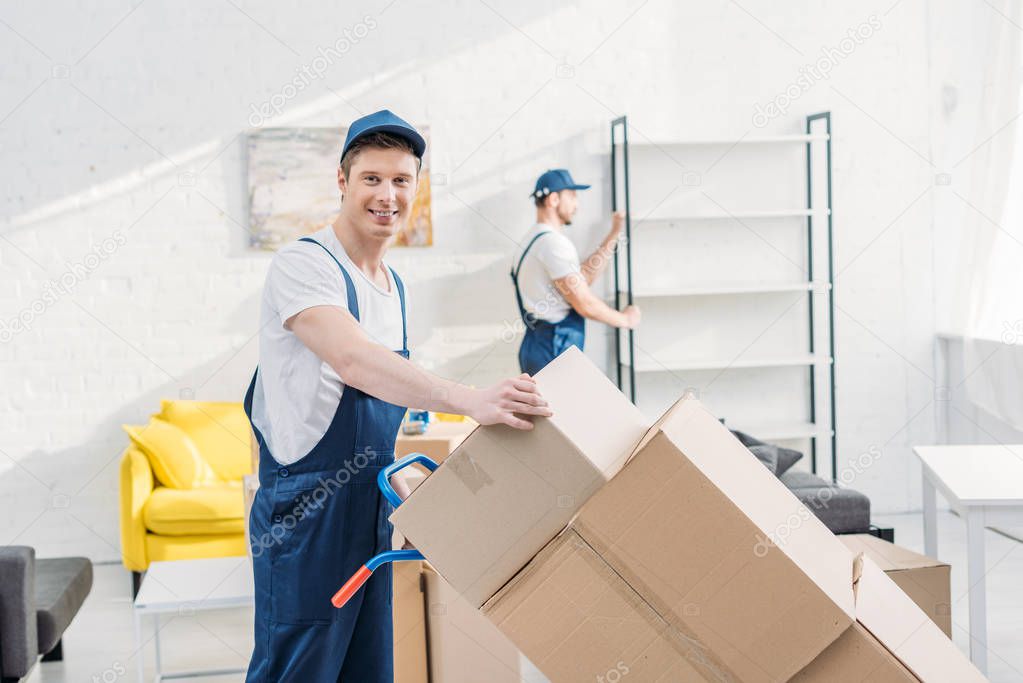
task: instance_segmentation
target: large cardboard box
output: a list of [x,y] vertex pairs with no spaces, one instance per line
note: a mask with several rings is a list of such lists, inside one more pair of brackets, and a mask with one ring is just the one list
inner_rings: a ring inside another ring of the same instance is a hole
[[[502,633],[475,608],[469,604],[426,563],[423,574],[426,593],[430,672],[430,683],[548,683],[548,681]],[[396,683],[405,683],[405,679],[398,676],[396,671]]]
[[[556,681],[592,680],[620,663],[631,670],[649,672],[632,680],[688,680],[681,672],[691,669],[711,681],[785,681],[805,667],[854,623],[854,555],[695,399],[678,402],[646,435],[628,464],[583,506],[571,527],[482,608],[543,671]],[[597,669],[575,678],[582,654],[588,653]],[[570,604],[578,607],[557,618],[557,612]]]
[[395,527],[418,547],[441,575],[476,608],[482,605],[548,542],[564,528],[587,499],[615,474],[646,430],[648,421],[583,353],[572,347],[534,376],[540,391],[552,408],[553,417],[534,420],[534,430],[523,431],[500,425],[478,427],[446,460],[390,517]]
[[920,683],[918,679],[860,623],[856,622],[810,664],[791,679],[789,683]]
[[901,547],[869,534],[841,535],[840,540],[853,552],[862,553],[880,567],[939,627],[948,637],[952,637],[951,624],[950,565]]
[[554,539],[484,608],[484,613],[555,683],[592,683],[596,681],[694,681],[703,680],[691,658],[697,657],[683,636],[675,630],[573,530],[569,529]]
[[978,683],[987,680],[954,644],[899,586],[868,557],[860,557],[857,566],[861,568],[856,583],[856,624],[793,679],[793,683],[851,683],[870,682]]
[[429,679],[427,658],[426,605],[423,571],[423,563],[418,561],[404,561],[393,564],[393,598],[392,603],[393,619],[394,667],[394,680],[403,683],[428,683]]

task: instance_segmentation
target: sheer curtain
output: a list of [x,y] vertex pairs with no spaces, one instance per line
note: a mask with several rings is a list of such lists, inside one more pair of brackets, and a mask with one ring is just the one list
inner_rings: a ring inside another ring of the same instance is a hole
[[1023,58],[1019,0],[990,0],[990,28],[977,140],[991,138],[970,156],[972,182],[967,200],[971,206],[964,257],[959,317],[964,333],[964,363],[966,395],[977,406],[1019,430],[1023,430],[1023,129],[1023,81]]

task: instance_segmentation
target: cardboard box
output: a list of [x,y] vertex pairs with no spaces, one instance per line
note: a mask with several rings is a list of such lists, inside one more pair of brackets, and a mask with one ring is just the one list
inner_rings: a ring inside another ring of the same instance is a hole
[[439,573],[476,608],[482,605],[548,542],[564,528],[587,499],[618,471],[649,425],[640,412],[577,348],[572,347],[534,376],[541,393],[552,407],[553,417],[534,420],[534,430],[522,432],[503,425],[477,427],[448,458],[390,517],[394,526],[420,549]]
[[[410,467],[400,472],[397,476],[403,478],[410,491],[414,491],[427,477],[427,473],[414,467]],[[392,539],[392,549],[400,549],[404,547],[407,539],[403,536],[399,530],[393,528]]]
[[856,583],[856,624],[793,679],[793,683],[859,683],[863,681],[922,681],[926,683],[977,683],[987,680],[954,644],[884,571],[867,557],[861,557],[861,572]]
[[[685,399],[676,404],[646,435],[623,470],[588,501],[556,546],[546,549],[482,608],[553,681],[573,681],[582,654],[600,655],[596,668],[620,662],[631,669],[651,672],[634,680],[655,680],[666,671],[696,670],[709,681],[785,681],[802,669],[849,628],[854,620],[853,555],[697,400]],[[593,605],[592,609],[569,611],[559,620],[549,605]]]
[[[548,679],[542,675],[498,629],[469,604],[427,564],[424,568],[423,575],[426,590],[430,672],[430,683],[548,683]],[[396,682],[405,682],[396,672]]]
[[551,680],[560,683],[591,683],[595,681],[695,681],[704,680],[689,661],[686,642],[573,530],[569,529],[551,542],[485,607],[484,612]]
[[395,459],[414,453],[422,453],[439,463],[444,461],[478,425],[474,421],[467,419],[459,422],[434,421],[429,424],[425,433],[416,435],[408,435],[398,432],[395,448]]
[[864,627],[857,622],[851,627],[809,665],[792,678],[789,683],[920,683],[916,677]]
[[424,589],[423,562],[394,562],[393,569],[393,629],[394,651],[394,680],[403,683],[429,683],[427,658],[426,611]]
[[893,544],[869,534],[841,535],[840,540],[854,553],[863,553],[882,569],[935,623],[948,637],[952,637],[951,625],[950,565]]
[[862,561],[862,573],[857,583],[856,617],[860,623],[922,681],[928,683],[945,681],[959,683],[979,682],[987,680],[954,644],[880,568],[865,556]]

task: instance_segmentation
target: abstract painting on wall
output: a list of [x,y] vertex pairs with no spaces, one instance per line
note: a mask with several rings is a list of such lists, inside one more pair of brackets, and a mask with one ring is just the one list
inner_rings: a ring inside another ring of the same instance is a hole
[[[290,127],[261,129],[250,133],[247,140],[250,244],[259,249],[274,250],[298,238],[316,231],[334,221],[339,211],[340,197],[336,182],[338,156],[347,132],[347,128]],[[417,194],[407,224],[396,236],[393,244],[397,246],[428,246],[432,244],[432,231],[429,156],[429,150],[424,156]],[[428,127],[418,128],[429,142]]]

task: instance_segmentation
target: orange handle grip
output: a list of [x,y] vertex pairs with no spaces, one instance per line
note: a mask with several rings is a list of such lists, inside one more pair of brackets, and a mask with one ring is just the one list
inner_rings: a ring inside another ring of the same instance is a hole
[[344,606],[358,590],[362,587],[372,574],[372,570],[364,565],[344,584],[332,598],[331,602],[335,608],[340,608]]

